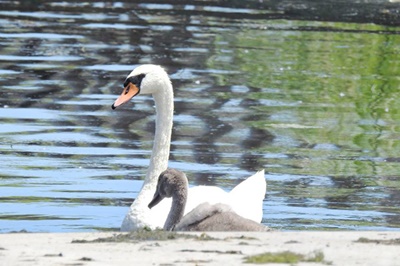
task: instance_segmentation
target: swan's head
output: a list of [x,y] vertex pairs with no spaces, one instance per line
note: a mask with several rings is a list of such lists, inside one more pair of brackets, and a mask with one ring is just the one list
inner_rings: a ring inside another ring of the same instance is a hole
[[155,206],[165,198],[173,197],[177,193],[182,194],[182,193],[186,194],[188,187],[188,181],[186,176],[183,172],[173,169],[169,168],[160,174],[157,185],[156,191],[151,202],[149,203],[148,207],[151,208]]
[[116,101],[112,104],[112,110],[123,104],[129,101],[130,99],[139,94],[152,94],[166,87],[171,87],[171,82],[167,74],[163,68],[157,65],[146,64],[137,67],[128,75],[123,85],[124,87],[122,93]]

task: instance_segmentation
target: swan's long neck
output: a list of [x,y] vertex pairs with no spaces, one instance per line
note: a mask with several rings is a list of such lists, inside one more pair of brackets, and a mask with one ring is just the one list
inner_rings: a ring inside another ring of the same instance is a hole
[[174,107],[173,100],[173,90],[169,79],[158,85],[162,86],[164,87],[159,89],[156,93],[153,93],[153,97],[155,102],[156,112],[156,119],[155,124],[156,126],[153,147],[148,170],[143,186],[138,196],[135,200],[136,204],[142,204],[146,206],[150,201],[153,194],[156,189],[158,177],[162,171],[166,170],[168,163],[170,147],[173,119],[173,111]]
[[150,160],[150,163],[145,182],[149,182],[151,181],[156,185],[158,178],[159,174],[167,168],[169,156],[173,121],[173,101],[172,88],[170,93],[165,93],[168,91],[164,90],[161,93],[153,95],[155,103],[156,111],[156,123],[155,135],[152,152]]
[[186,204],[187,200],[188,189],[187,185],[181,184],[186,187],[179,187],[175,189],[174,188],[174,193],[172,197],[172,203],[171,208],[165,223],[164,226],[164,230],[168,231],[172,231],[182,218],[184,214]]

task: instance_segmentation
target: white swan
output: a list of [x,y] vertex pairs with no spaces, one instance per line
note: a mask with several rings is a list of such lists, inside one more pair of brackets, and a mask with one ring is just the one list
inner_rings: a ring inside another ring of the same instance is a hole
[[259,223],[242,217],[235,213],[228,205],[220,203],[212,205],[207,202],[200,204],[184,216],[185,206],[187,201],[188,187],[188,180],[184,173],[174,169],[167,169],[160,174],[158,181],[157,188],[152,200],[148,206],[151,209],[159,203],[165,198],[172,198],[172,203],[170,211],[162,229],[169,231],[257,231],[269,231],[269,228]]
[[[114,103],[111,107],[114,109],[128,101],[137,94],[152,94],[155,102],[156,114],[156,122],[155,137],[149,167],[141,190],[124,219],[121,227],[121,231],[130,231],[147,226],[153,229],[163,227],[163,222],[166,218],[171,206],[171,199],[165,200],[150,210],[147,206],[151,200],[157,185],[157,181],[161,172],[167,169],[169,156],[174,107],[173,98],[173,88],[170,80],[166,72],[160,66],[147,64],[136,68],[127,76],[122,94]],[[186,208],[186,212],[191,210],[196,206],[205,201],[213,204],[218,202],[228,204],[235,212],[244,217],[260,223],[263,215],[263,201],[266,191],[266,183],[264,175],[264,170],[261,170],[235,187],[229,194],[220,188],[212,186],[199,186],[190,188]]]

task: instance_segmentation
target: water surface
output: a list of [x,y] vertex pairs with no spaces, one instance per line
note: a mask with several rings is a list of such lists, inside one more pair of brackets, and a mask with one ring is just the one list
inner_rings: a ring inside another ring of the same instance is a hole
[[154,132],[154,103],[149,96],[136,97],[122,108],[113,111],[110,107],[120,92],[126,75],[138,64],[150,63],[163,65],[171,76],[175,91],[175,114],[170,165],[187,173],[191,185],[216,185],[228,190],[259,169],[265,168],[268,190],[264,203],[264,224],[282,230],[322,230],[326,229],[369,230],[398,230],[400,226],[400,115],[399,70],[400,40],[396,5],[379,0],[373,3],[325,1],[324,5],[313,1],[280,1],[236,3],[194,1],[187,4],[170,2],[136,3],[132,1],[107,2],[99,1],[1,1],[0,6],[0,166],[0,232],[25,230],[47,232],[114,230],[118,228],[128,208],[140,189],[148,164]]

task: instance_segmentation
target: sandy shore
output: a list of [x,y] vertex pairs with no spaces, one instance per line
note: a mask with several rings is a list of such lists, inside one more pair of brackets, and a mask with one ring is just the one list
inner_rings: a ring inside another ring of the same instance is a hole
[[[325,232],[300,232],[230,233],[226,232],[199,234],[184,234],[189,236],[184,236],[160,233],[130,234],[116,232],[102,233],[26,233],[0,234],[0,265],[237,265],[244,264],[247,257],[268,252],[280,256],[277,252],[288,251],[305,256],[295,265],[400,265],[400,232],[354,232]],[[313,262],[307,262],[310,258]]]

